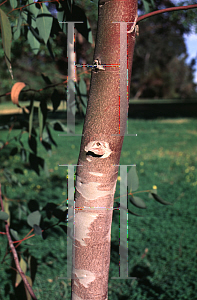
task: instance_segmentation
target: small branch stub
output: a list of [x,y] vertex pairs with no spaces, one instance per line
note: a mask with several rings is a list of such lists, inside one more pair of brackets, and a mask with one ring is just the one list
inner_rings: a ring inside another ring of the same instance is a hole
[[93,70],[104,70],[105,72],[105,69],[103,65],[101,65],[101,63],[99,59],[95,59],[93,63]]

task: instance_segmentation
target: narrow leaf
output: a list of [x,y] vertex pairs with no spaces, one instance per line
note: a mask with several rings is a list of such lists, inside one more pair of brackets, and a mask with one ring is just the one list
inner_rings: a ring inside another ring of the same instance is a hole
[[37,29],[38,27],[40,37],[44,40],[45,44],[47,44],[51,30],[53,19],[52,15],[49,12],[45,4],[43,2],[40,11],[37,16],[36,23]]
[[[20,262],[20,266],[22,270],[24,273],[25,274],[27,269],[27,265],[23,258],[21,256]],[[15,287],[17,287],[20,283],[22,279],[20,274],[18,273],[20,272],[17,272],[15,284]]]
[[28,138],[28,142],[29,146],[34,153],[37,154],[37,143],[36,139],[32,134],[32,136]]
[[61,96],[56,88],[55,88],[51,96],[51,100],[53,105],[53,112],[55,112],[59,106],[61,102]]
[[87,23],[88,37],[88,42],[92,44],[93,44],[93,39],[91,27],[89,22],[87,18]]
[[40,105],[38,109],[39,124],[39,133],[40,141],[42,141],[43,127],[43,116],[41,108],[41,102]]
[[52,136],[49,128],[47,124],[46,127],[46,128],[50,142],[53,143],[57,148],[57,145]]
[[141,215],[135,213],[128,209],[128,211],[131,215],[132,214],[136,216],[143,217],[145,216]]
[[27,158],[26,153],[26,151],[23,147],[20,152],[21,158],[22,161],[25,162],[26,162],[26,156]]
[[130,193],[137,190],[139,186],[139,181],[136,169],[136,166],[132,166],[129,171],[127,175],[127,177],[128,189]]
[[156,201],[164,205],[172,205],[172,203],[164,201],[163,199],[156,194],[155,193],[151,193],[151,194]]
[[87,102],[87,87],[85,82],[83,78],[81,78],[79,84],[79,90],[82,102],[82,108],[84,115],[86,114]]
[[125,210],[129,212],[127,213],[134,214],[132,215],[143,217],[142,215],[137,214],[133,212],[125,206],[120,203],[119,206],[120,208]]
[[9,218],[8,217],[7,222],[8,226],[10,226],[10,214],[9,207],[9,203],[8,199],[6,200],[7,199],[3,200],[4,210],[4,212],[8,214]]
[[21,31],[22,19],[21,12],[17,20],[16,21],[16,27],[13,33],[13,36],[14,40],[17,40],[20,36]]
[[47,76],[43,73],[41,73],[41,75],[43,79],[47,85],[51,85],[52,83],[48,76]]
[[30,255],[28,258],[28,264],[30,271],[32,282],[34,282],[37,270],[37,265],[38,265],[37,261],[35,257]]
[[139,208],[144,209],[146,208],[146,206],[143,200],[139,197],[133,196],[129,196],[129,199],[131,203],[135,206]]
[[37,156],[32,153],[30,153],[29,156],[29,161],[31,169],[35,171],[39,176],[40,174],[40,173],[38,161]]
[[59,121],[55,121],[57,122],[51,122],[50,124],[55,131],[67,131],[66,127]]
[[40,47],[40,43],[33,34],[31,30],[28,30],[27,38],[31,48],[34,54],[37,55],[39,51]]
[[32,100],[30,106],[29,122],[29,139],[31,136],[33,123],[33,119],[34,109],[34,100]]
[[[24,285],[26,293],[26,300],[31,300],[32,298],[26,286]],[[32,287],[32,280],[29,276],[25,275],[27,280],[31,287]]]
[[51,152],[51,144],[47,142],[44,140],[42,140],[42,144],[46,150],[47,151],[48,151],[50,155]]
[[14,230],[11,228],[10,229],[11,234],[16,241],[19,241],[20,239],[18,235],[18,232]]
[[11,74],[12,78],[13,79],[11,63],[11,47],[12,37],[11,26],[8,18],[4,11],[1,8],[0,10],[0,15],[1,33],[2,41],[4,50],[6,63]]

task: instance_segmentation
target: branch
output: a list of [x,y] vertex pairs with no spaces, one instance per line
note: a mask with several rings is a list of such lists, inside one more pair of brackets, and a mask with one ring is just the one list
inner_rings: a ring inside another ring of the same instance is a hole
[[[59,83],[55,83],[50,85],[47,85],[46,87],[39,89],[29,89],[22,91],[21,92],[21,93],[25,93],[31,91],[36,92],[40,92],[54,87],[64,85],[67,83],[67,79],[64,81]],[[80,72],[79,76],[78,74],[79,77],[84,74],[87,74],[91,72],[91,70],[87,70],[83,72]],[[8,93],[1,94],[0,97],[1,99],[1,97],[11,95],[11,92],[6,92]],[[62,79],[64,77],[66,77],[68,76],[61,75]],[[59,76],[59,74],[55,74],[58,76]]]
[[197,8],[197,4],[193,4],[195,5],[182,6],[167,8],[160,10],[156,11],[143,15],[139,17],[138,18],[136,23],[138,24],[141,21],[147,18],[151,17],[155,15],[164,13],[165,12],[180,10],[186,10],[190,9]]
[[[18,258],[17,253],[13,244],[13,242],[9,233],[9,227],[7,221],[5,221],[6,234],[8,239],[9,245],[13,254],[13,255],[17,269],[23,280],[25,285],[27,288],[32,298],[32,299],[37,300],[37,299],[32,289],[32,288],[27,280],[26,276],[25,275],[20,266],[20,264]],[[0,199],[2,211],[4,211],[3,201],[1,195],[1,182],[0,185]]]

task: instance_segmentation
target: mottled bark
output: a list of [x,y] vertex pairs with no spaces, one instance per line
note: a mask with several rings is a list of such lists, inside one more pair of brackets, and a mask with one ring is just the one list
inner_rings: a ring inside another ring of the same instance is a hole
[[[75,243],[73,249],[73,261],[72,300],[86,299],[87,300],[104,300],[108,298],[108,278],[110,259],[110,248],[111,228],[114,196],[118,172],[118,167],[121,151],[124,136],[112,136],[119,133],[119,88],[120,78],[119,67],[109,66],[102,70],[92,71],[89,100],[85,120],[76,177],[75,210]],[[113,1],[115,0],[105,1],[101,0],[99,4],[99,10],[98,27],[94,59],[99,59],[102,64],[118,65],[120,57],[120,24],[111,22],[135,22],[137,11],[137,0]],[[135,31],[126,34],[128,49],[128,91],[130,91],[130,84],[132,63],[135,40]],[[127,117],[128,104],[126,100],[121,117],[122,130],[125,132]],[[132,24],[128,24],[127,29],[130,30]],[[127,89],[123,94],[127,98]]]

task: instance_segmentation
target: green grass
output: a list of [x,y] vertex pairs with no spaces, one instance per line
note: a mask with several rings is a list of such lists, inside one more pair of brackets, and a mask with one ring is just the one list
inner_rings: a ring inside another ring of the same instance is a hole
[[[157,194],[165,200],[174,204],[170,206],[165,206],[148,197],[148,193],[135,194],[144,200],[147,206],[146,210],[139,209],[129,204],[129,209],[136,213],[144,216],[143,218],[132,215],[128,215],[128,255],[129,277],[138,277],[138,280],[124,279],[115,280],[110,277],[119,277],[119,212],[115,211],[113,217],[111,261],[109,279],[109,300],[129,300],[176,299],[180,300],[189,299],[195,299],[197,291],[196,275],[197,269],[197,244],[196,240],[197,210],[196,204],[197,192],[197,162],[196,153],[197,119],[167,120],[160,119],[147,121],[138,119],[128,121],[130,135],[137,133],[137,137],[133,136],[125,137],[121,156],[120,165],[136,164],[139,181],[138,191],[153,189],[153,185],[157,187]],[[22,167],[19,155],[9,156],[11,149],[18,143],[14,142],[3,149],[0,155],[0,181],[4,187],[6,182],[1,169],[6,166],[13,174],[16,167],[24,170],[24,174],[15,174],[23,187],[6,185],[6,195],[10,200],[11,228],[17,230],[20,238],[24,237],[31,229],[26,221],[27,217],[24,211],[19,216],[20,206],[26,207],[29,215],[28,201],[33,200],[37,201],[41,210],[49,201],[60,205],[67,199],[66,167],[58,167],[59,164],[77,164],[78,155],[80,146],[80,137],[58,137],[58,131],[52,131],[52,135],[58,146],[52,148],[52,156],[48,155],[42,145],[39,144],[38,155],[45,159],[49,176],[41,169],[40,178],[26,166]],[[40,236],[36,236],[22,243],[19,249],[22,253],[29,248],[29,253],[37,259],[38,267],[33,288],[38,299],[70,299],[70,281],[63,279],[59,280],[58,277],[66,277],[66,251],[67,237],[63,230],[57,226],[47,231],[48,235],[45,241]],[[11,277],[10,268],[11,262],[9,253],[4,263],[0,265],[0,299],[19,299],[12,295]],[[2,261],[6,251],[6,239],[5,235],[0,235],[0,260]],[[28,134],[24,134],[22,140],[26,148],[29,149],[27,141]],[[47,225],[56,223],[57,218],[45,219]],[[1,130],[1,140],[6,140],[7,131]],[[76,133],[81,133],[83,125],[76,125]],[[15,136],[20,130],[12,130],[10,137]],[[119,181],[118,181],[115,197],[119,197]],[[0,224],[0,231],[4,231],[3,226]],[[146,256],[141,258],[146,248]]]

